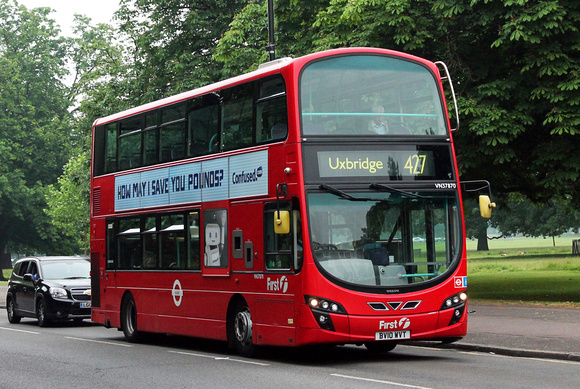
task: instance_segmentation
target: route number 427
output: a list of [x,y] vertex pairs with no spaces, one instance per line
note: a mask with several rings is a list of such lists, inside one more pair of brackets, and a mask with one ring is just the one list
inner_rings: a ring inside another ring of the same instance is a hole
[[423,174],[425,166],[426,159],[426,155],[419,155],[415,154],[410,156],[409,157],[406,162],[404,168],[409,170],[410,174],[415,175],[419,175]]

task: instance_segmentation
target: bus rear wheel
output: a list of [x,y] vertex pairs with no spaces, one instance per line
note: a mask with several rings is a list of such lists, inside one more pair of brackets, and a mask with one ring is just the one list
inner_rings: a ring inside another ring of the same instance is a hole
[[137,328],[137,312],[136,305],[134,299],[130,293],[123,299],[121,310],[121,328],[124,334],[125,338],[128,342],[133,343],[138,342],[140,338],[140,333]]
[[252,341],[253,339],[253,324],[249,307],[244,303],[239,303],[236,309],[233,324],[233,338],[236,350],[241,355],[245,357],[251,357],[255,355],[257,347]]

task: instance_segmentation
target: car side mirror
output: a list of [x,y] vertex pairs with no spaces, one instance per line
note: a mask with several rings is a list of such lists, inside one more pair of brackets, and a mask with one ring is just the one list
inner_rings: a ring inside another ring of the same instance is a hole
[[34,279],[32,274],[28,273],[26,274],[24,274],[23,278],[25,281],[34,282]]

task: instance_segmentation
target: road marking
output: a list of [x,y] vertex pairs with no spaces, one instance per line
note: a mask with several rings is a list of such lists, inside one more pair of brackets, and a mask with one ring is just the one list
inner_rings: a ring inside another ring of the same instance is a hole
[[465,354],[477,356],[481,356],[481,355],[485,356],[501,358],[517,358],[537,361],[540,362],[546,362],[562,364],[570,364],[574,365],[579,363],[578,361],[568,360],[555,359],[551,358],[544,358],[524,356],[510,355],[506,355],[481,351],[460,351],[460,353]]
[[380,380],[361,377],[357,377],[344,375],[340,374],[331,374],[331,376],[356,380],[385,384],[398,386],[410,388],[421,389],[430,389],[432,388],[425,387],[406,384],[389,381]]
[[83,338],[69,337],[64,337],[67,339],[82,341],[102,344],[119,346],[124,347],[133,347],[133,345],[122,343],[103,341],[95,340]]
[[31,334],[40,334],[40,332],[31,331],[18,329],[4,327],[0,327],[0,329],[10,331],[26,333]]
[[269,366],[269,364],[251,361],[230,358],[228,357],[218,357],[210,355],[201,354],[185,352],[175,351],[167,351],[170,353],[178,354],[182,355],[193,356],[197,357],[208,358],[216,360],[225,360],[229,361],[255,365],[262,366]]

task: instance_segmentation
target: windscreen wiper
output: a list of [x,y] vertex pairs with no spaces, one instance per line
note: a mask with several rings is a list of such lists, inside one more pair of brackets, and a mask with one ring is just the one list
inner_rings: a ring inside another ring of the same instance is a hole
[[374,190],[385,191],[397,193],[410,197],[414,198],[427,199],[431,199],[435,197],[431,196],[425,196],[410,192],[398,189],[391,186],[385,185],[384,184],[372,183],[369,187]]
[[321,184],[319,189],[325,190],[330,193],[337,195],[338,197],[352,201],[385,201],[385,199],[379,199],[364,197],[357,197],[353,196],[346,192],[332,186],[325,184]]

